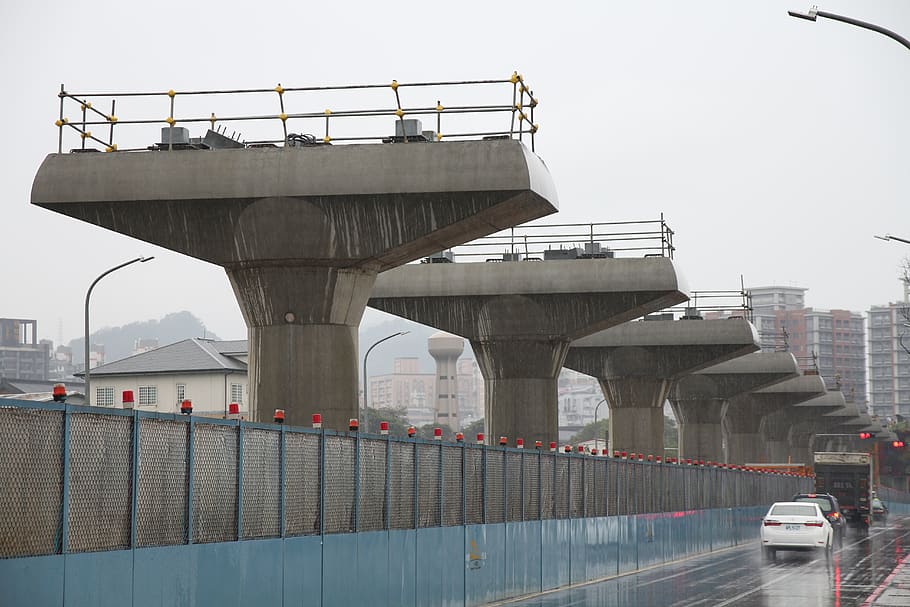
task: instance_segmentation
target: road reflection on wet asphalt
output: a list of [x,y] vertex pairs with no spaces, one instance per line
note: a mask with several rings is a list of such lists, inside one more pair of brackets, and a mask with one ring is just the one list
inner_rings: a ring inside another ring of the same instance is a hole
[[853,528],[848,531],[842,548],[836,549],[830,560],[821,555],[797,552],[780,552],[772,563],[762,563],[758,538],[754,543],[620,577],[579,587],[552,592],[525,599],[502,603],[511,606],[534,607],[609,606],[636,607],[652,606],[771,607],[784,606],[815,607],[860,607],[890,573],[910,548],[910,517],[891,516],[887,523],[874,526],[866,536]]

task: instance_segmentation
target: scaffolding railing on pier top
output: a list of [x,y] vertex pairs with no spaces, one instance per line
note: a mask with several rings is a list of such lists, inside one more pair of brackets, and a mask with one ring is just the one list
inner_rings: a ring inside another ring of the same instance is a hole
[[421,263],[538,261],[622,257],[647,257],[656,256],[673,258],[675,251],[673,241],[674,233],[661,214],[660,219],[625,221],[558,224],[544,223],[531,223],[515,226],[496,233],[452,248],[423,259]]
[[[525,141],[535,150],[537,97],[518,71],[503,79],[420,82],[390,82],[379,84],[316,86],[276,86],[268,88],[129,92],[71,92],[61,84],[59,116],[55,123],[59,130],[58,151],[121,151],[195,149],[222,147],[306,146],[345,143],[442,141],[489,138],[510,138]],[[182,127],[199,127],[197,136],[186,139]],[[425,121],[419,129],[410,119]]]

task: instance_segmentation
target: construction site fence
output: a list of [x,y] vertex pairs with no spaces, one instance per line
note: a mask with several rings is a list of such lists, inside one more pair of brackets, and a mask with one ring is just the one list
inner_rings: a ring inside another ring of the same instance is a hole
[[607,457],[402,438],[178,415],[0,399],[0,558],[256,539],[553,519],[571,519],[768,505],[812,488],[813,478],[724,468],[625,460]]

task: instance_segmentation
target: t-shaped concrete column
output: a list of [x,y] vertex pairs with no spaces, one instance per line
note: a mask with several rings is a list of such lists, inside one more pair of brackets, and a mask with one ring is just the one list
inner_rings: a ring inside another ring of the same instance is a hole
[[379,275],[369,306],[469,338],[485,381],[485,416],[488,435],[545,441],[557,440],[557,379],[571,340],[688,299],[671,260],[661,257],[637,259],[585,259],[562,261],[406,265]]
[[681,378],[675,382],[669,398],[679,425],[679,454],[681,458],[686,458],[717,462],[724,461],[722,420],[727,408],[728,398],[763,388],[799,375],[791,356],[767,355],[756,352],[716,365]]
[[729,359],[753,352],[758,348],[757,336],[751,324],[742,319],[723,320],[685,320],[673,321],[657,320],[628,323],[573,342],[563,366],[596,377],[599,381],[610,410],[609,425],[610,449],[658,455],[663,455],[663,407],[673,381],[685,375]]
[[[823,382],[815,376],[797,376],[759,390],[739,395],[729,399],[723,422],[726,439],[726,462],[740,465],[748,463],[769,463],[766,447],[760,433],[762,421],[767,415],[796,403],[804,401],[824,393]],[[798,365],[791,353],[767,353],[761,352],[751,356],[774,357],[781,357],[785,364],[791,368],[794,374],[799,374]]]
[[843,394],[838,390],[829,390],[826,394],[807,401],[805,405],[812,405],[822,403],[829,403],[838,407],[813,419],[794,424],[790,429],[788,434],[789,454],[790,461],[801,463],[811,466],[813,462],[812,448],[813,438],[817,433],[824,433],[855,414],[847,407]]
[[358,410],[357,329],[377,273],[455,245],[556,211],[556,193],[544,163],[516,140],[451,142],[89,154],[52,154],[45,159],[32,186],[34,204],[225,267],[249,329],[250,412],[254,419],[269,419],[272,407],[285,408],[289,424],[309,424],[309,413],[321,412],[327,428],[344,428]]
[[760,432],[765,445],[767,455],[769,463],[787,463],[790,458],[788,438],[788,434],[791,427],[798,423],[811,420],[838,409],[841,405],[828,402],[808,403],[817,397],[826,394],[826,389],[823,379],[818,375],[806,375],[771,387],[772,390],[785,384],[802,385],[807,392],[812,390],[808,397],[763,417]]

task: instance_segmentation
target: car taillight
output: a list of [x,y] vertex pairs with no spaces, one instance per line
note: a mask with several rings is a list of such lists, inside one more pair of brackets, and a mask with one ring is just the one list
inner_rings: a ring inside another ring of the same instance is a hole
[[780,522],[772,520],[764,520],[763,523],[764,526],[780,526],[781,524]]
[[829,514],[828,517],[829,519],[836,520],[840,517],[840,514],[836,512]]
[[824,526],[822,521],[817,521],[815,522],[805,522],[804,525],[810,527],[820,527]]

